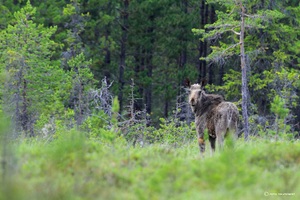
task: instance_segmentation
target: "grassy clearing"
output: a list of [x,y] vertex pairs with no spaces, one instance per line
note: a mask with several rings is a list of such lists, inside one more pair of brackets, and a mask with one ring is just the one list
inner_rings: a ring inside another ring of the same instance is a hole
[[[205,158],[201,159],[196,141],[175,148],[169,144],[153,144],[142,148],[129,146],[121,137],[117,139],[112,143],[104,143],[97,140],[88,139],[76,132],[71,132],[51,142],[37,139],[25,140],[14,142],[6,152],[10,156],[6,158],[7,164],[5,170],[1,169],[2,178],[0,199],[126,199],[284,199],[300,199],[300,146],[299,142],[280,141],[276,142],[261,141],[253,139],[248,143],[239,140],[234,149],[229,148],[212,156],[208,150]],[[295,193],[289,197],[279,193]]]

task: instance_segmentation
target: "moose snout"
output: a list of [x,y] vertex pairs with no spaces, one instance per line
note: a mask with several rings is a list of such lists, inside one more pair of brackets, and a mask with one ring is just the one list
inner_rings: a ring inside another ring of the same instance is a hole
[[190,99],[190,104],[193,106],[195,106],[195,99],[193,98]]

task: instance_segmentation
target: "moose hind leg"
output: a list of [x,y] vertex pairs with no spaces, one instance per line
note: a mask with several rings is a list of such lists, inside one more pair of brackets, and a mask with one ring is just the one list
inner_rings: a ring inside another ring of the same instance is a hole
[[214,136],[210,136],[209,134],[209,139],[211,147],[211,156],[215,151],[215,147],[216,137]]
[[209,139],[211,147],[212,150],[215,151],[215,146],[216,138],[211,136],[209,136]]
[[217,134],[218,147],[219,151],[222,151],[224,146],[224,137],[225,133],[221,132],[222,133],[219,132],[218,136]]
[[218,151],[222,151],[224,147],[224,140],[226,133],[227,129],[226,125],[222,119],[220,123],[217,124],[219,125],[215,127],[216,132],[214,133],[216,133],[216,137],[218,145]]
[[223,134],[219,134],[218,136],[217,134],[218,147],[219,151],[222,151],[224,147],[224,135]]

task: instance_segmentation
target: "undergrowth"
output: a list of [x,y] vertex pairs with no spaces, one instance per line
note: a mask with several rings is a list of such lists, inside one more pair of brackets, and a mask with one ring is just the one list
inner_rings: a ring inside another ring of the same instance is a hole
[[[287,140],[287,138],[272,140],[261,137],[252,137],[247,143],[240,139],[233,143],[228,138],[223,151],[218,151],[211,156],[208,141],[204,159],[200,155],[193,126],[162,120],[160,128],[132,126],[128,130],[127,134],[122,134],[121,130],[116,127],[109,129],[101,126],[96,130],[84,129],[80,131],[75,129],[67,129],[62,126],[57,126],[55,135],[27,138],[18,137],[13,139],[2,133],[11,132],[7,127],[9,123],[3,116],[0,121],[0,186],[0,200],[41,200],[53,200],[60,199],[64,200],[123,199],[163,199],[188,199],[212,200],[225,199],[299,199],[300,191],[300,143],[296,140]],[[144,145],[136,145],[131,141],[135,138],[141,139],[135,143]],[[90,127],[94,127],[92,122]]]
[[296,141],[271,141],[252,138],[248,143],[238,140],[233,148],[226,148],[221,152],[217,152],[211,156],[208,148],[204,158],[200,157],[196,140],[190,140],[175,146],[173,142],[158,142],[146,145],[142,147],[132,145],[122,137],[116,137],[112,142],[104,142],[95,138],[90,138],[81,132],[72,130],[63,134],[51,141],[38,138],[13,140],[5,152],[10,155],[7,159],[2,151],[1,158],[7,167],[1,167],[1,187],[0,199],[79,199],[191,199],[280,199],[284,193],[288,199],[298,199],[300,194],[300,174],[299,170],[300,160],[300,143]]

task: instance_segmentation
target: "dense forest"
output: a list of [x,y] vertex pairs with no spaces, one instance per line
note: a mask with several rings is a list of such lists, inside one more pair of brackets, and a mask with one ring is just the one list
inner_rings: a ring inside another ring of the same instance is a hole
[[[0,0],[0,200],[15,199],[217,199],[261,199],[265,198],[280,199],[284,198],[299,199],[300,189],[300,146],[299,142],[300,130],[300,59],[300,0],[107,0]],[[238,139],[226,138],[223,148],[213,152],[208,144],[209,138],[206,129],[200,143],[208,149],[200,156],[193,113],[188,103],[188,83],[208,82],[205,88],[207,94],[218,94],[237,106],[239,115]]]
[[[117,103],[118,121],[124,124],[129,121],[143,121],[148,126],[157,127],[160,118],[173,119],[190,123],[192,119],[187,102],[187,96],[185,83],[188,79],[196,83],[206,77],[209,83],[208,92],[222,94],[226,100],[235,102],[241,110],[241,130],[254,135],[264,132],[270,134],[281,132],[290,133],[295,137],[299,129],[300,112],[299,101],[299,29],[299,1],[260,0],[254,1],[196,1],[192,0],[128,1],[85,0],[11,1],[3,0],[1,4],[1,58],[1,102],[6,113],[12,117],[16,135],[23,134],[30,136],[39,135],[44,126],[54,126],[58,123],[68,126],[81,126],[92,118],[112,118],[113,98]],[[242,38],[243,50],[239,48]]]

